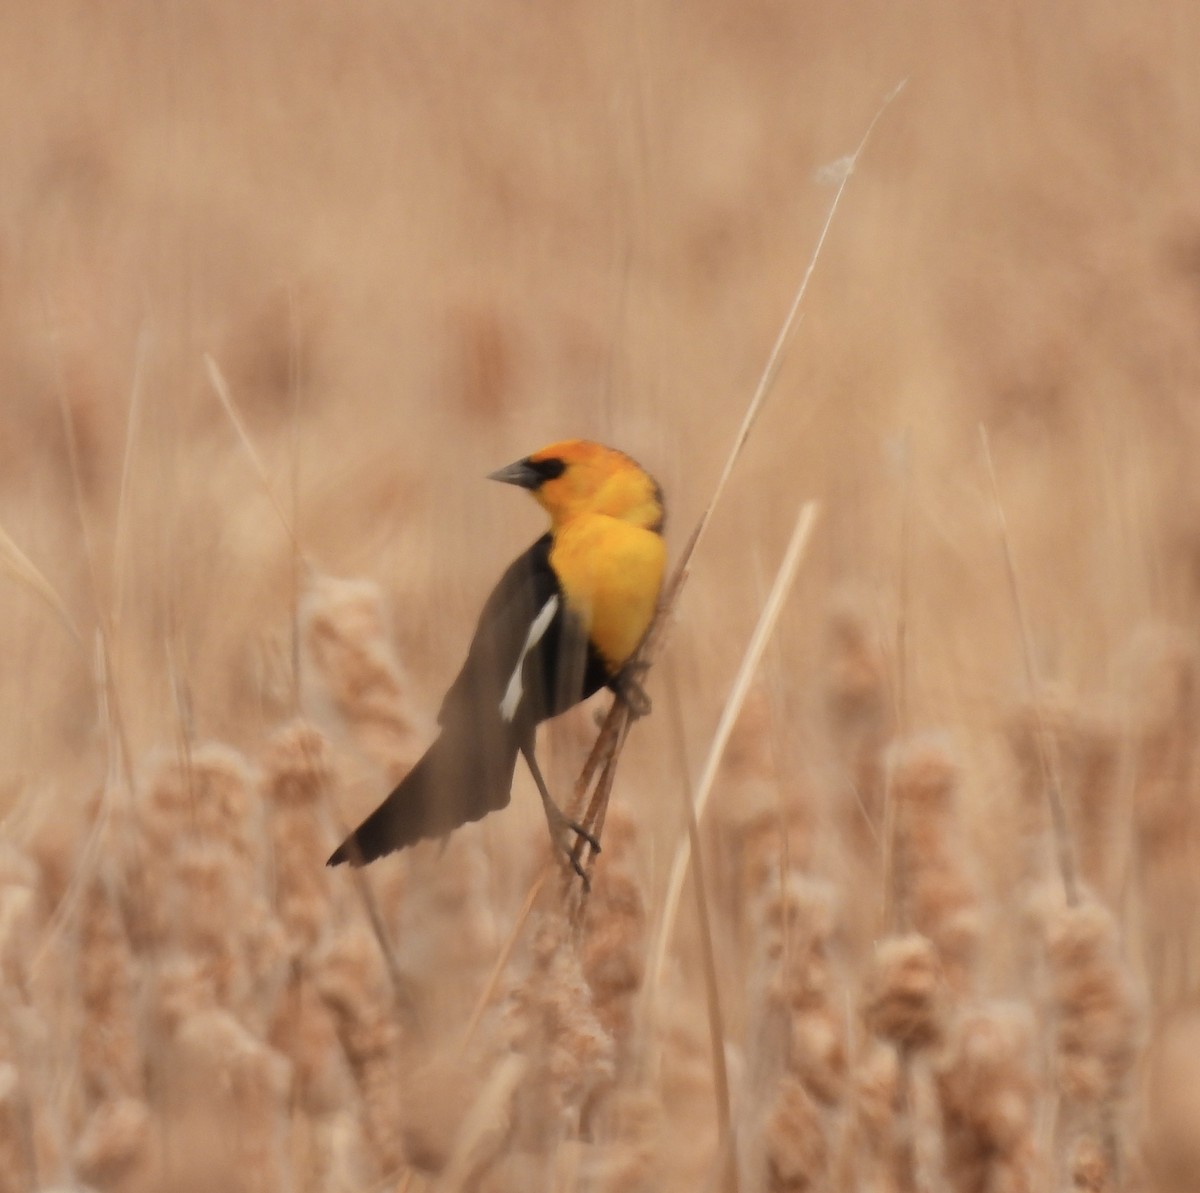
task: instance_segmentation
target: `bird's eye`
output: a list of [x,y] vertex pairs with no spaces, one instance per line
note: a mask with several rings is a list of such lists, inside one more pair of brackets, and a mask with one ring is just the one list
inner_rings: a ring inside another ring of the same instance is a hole
[[538,460],[529,459],[528,463],[530,468],[540,477],[541,482],[552,480],[561,476],[565,470],[565,464],[563,460],[555,457]]

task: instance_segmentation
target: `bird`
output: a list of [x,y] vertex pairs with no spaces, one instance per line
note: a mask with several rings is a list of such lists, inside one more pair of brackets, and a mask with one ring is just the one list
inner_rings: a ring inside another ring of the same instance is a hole
[[648,711],[636,655],[655,615],[665,570],[665,503],[659,483],[627,454],[592,441],[570,439],[551,444],[489,475],[488,479],[526,489],[549,516],[551,528],[509,566],[485,602],[464,663],[441,703],[438,736],[398,785],[335,850],[326,864],[362,866],[423,839],[436,839],[509,803],[518,754],[524,757],[539,792],[553,844],[563,850],[586,884],[586,877],[572,850],[571,832],[599,851],[599,842],[582,826],[570,820],[554,801],[535,758],[536,727],[606,687],[630,700],[636,713]]

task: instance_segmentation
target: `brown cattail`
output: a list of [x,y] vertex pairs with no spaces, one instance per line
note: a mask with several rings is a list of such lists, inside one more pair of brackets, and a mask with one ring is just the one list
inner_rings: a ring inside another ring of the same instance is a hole
[[[194,1145],[212,1148],[210,1179],[253,1193],[271,1193],[289,1184],[288,1140],[291,1069],[286,1059],[248,1032],[225,1010],[212,1010],[190,1016],[180,1026],[172,1042],[167,1080],[170,1084],[169,1104],[177,1120],[194,1124]],[[187,1169],[202,1161],[202,1156],[167,1151],[163,1187],[175,1187],[187,1177]]]
[[701,1188],[711,1177],[717,1157],[717,1121],[715,1111],[715,1082],[710,1025],[704,1010],[683,996],[683,989],[679,988],[663,1001],[664,1015],[657,1027],[658,1049],[661,1061],[658,1089],[666,1112],[662,1127],[659,1161],[681,1189]]
[[802,873],[811,863],[813,833],[808,801],[796,799],[782,807],[774,796],[766,805],[744,804],[739,796],[719,805],[710,837],[718,861],[722,888],[729,891],[734,938],[740,942],[752,939],[753,905],[771,885],[779,888],[786,872]]
[[27,998],[29,993],[29,963],[42,916],[39,905],[39,868],[35,862],[8,843],[0,842],[0,985],[9,987]]
[[32,1131],[32,1119],[27,1093],[22,1084],[20,1073],[15,1064],[0,1060],[0,1193],[19,1193],[37,1186],[37,1153]]
[[331,835],[322,815],[322,804],[333,781],[328,743],[319,731],[299,720],[277,731],[269,741],[263,761],[263,790],[270,807],[271,838],[273,846],[276,909],[293,951],[301,954],[314,948],[330,916],[329,878],[324,863]]
[[136,969],[131,945],[119,910],[106,881],[98,877],[84,900],[79,931],[78,980],[82,1016],[79,1061],[85,1091],[90,1098],[141,1097],[144,1091],[143,1056],[135,1004]]
[[1051,857],[1043,753],[1051,750],[1083,877],[1095,889],[1108,889],[1114,879],[1121,775],[1121,739],[1118,725],[1107,711],[1048,685],[1028,704],[1018,709],[1008,724],[1008,740],[1017,764],[1020,823],[1023,846],[1018,855],[1027,863],[1020,879],[1040,879]]
[[390,980],[375,939],[366,927],[358,925],[340,932],[313,959],[313,973],[317,991],[331,1013],[342,1048],[359,1093],[367,1135],[382,1173],[395,1173],[404,1161],[402,1134],[402,1099],[407,1088],[401,1063],[401,1038]]
[[344,1066],[339,1064],[339,1041],[334,1018],[307,970],[295,966],[279,998],[273,1001],[274,1013],[268,1032],[269,1043],[290,1061],[293,1067],[294,1092],[298,1106],[314,1118],[332,1114],[346,1103],[348,1090]]
[[[468,825],[454,832],[446,842],[420,842],[392,865],[403,877],[392,880],[388,905],[393,919],[397,963],[407,975],[457,974],[455,983],[415,983],[421,1011],[429,1030],[454,1030],[469,1016],[478,990],[494,960],[499,934],[490,881],[491,870],[480,825]],[[400,882],[403,889],[399,900],[395,893]]]
[[948,989],[962,996],[971,984],[981,929],[978,902],[964,865],[965,850],[958,827],[956,806],[959,770],[947,743],[936,735],[910,739],[894,748],[890,756],[892,793],[896,804],[897,852],[896,863],[904,922],[935,943]]
[[869,1037],[850,1069],[846,1106],[847,1111],[836,1162],[836,1188],[851,1193],[860,1189],[888,1193],[901,1187],[896,1179],[907,1140],[901,1113],[901,1061],[896,1047]]
[[592,1173],[596,1188],[606,1193],[656,1193],[667,1186],[663,1152],[665,1119],[667,1112],[661,1099],[652,1090],[619,1087],[605,1103],[602,1122],[596,1136],[603,1143],[593,1160]]
[[1194,909],[1200,902],[1200,799],[1197,795],[1200,764],[1195,728],[1200,711],[1200,643],[1192,631],[1163,630],[1139,636],[1134,714],[1134,780],[1133,803],[1138,878],[1144,905],[1145,943],[1150,980],[1159,1001],[1173,1001],[1192,992],[1194,982],[1190,960],[1200,943]]
[[171,938],[173,945],[195,963],[194,976],[209,988],[211,1005],[230,1007],[243,998],[247,982],[242,963],[239,935],[241,910],[249,903],[244,881],[245,874],[227,846],[190,844],[180,847],[174,884],[170,892]]
[[1094,1135],[1084,1134],[1073,1141],[1069,1150],[1068,1169],[1071,1190],[1075,1193],[1118,1193],[1119,1180],[1115,1171],[1114,1155],[1111,1148],[1101,1143]]
[[937,952],[932,942],[923,936],[912,934],[907,936],[886,938],[877,945],[867,986],[863,1010],[868,1027],[878,1037],[909,1048],[925,1047],[940,1039],[942,1032],[943,979]]
[[633,1013],[633,1003],[642,982],[644,971],[646,912],[641,883],[634,864],[638,826],[630,810],[615,803],[609,807],[605,828],[604,865],[598,870],[583,922],[582,971],[590,987],[596,1016],[619,1048],[628,1047]]
[[99,1188],[110,1189],[134,1186],[150,1161],[152,1129],[149,1107],[138,1099],[119,1097],[101,1102],[89,1117],[75,1146],[74,1160],[79,1176],[86,1182]]
[[945,983],[937,949],[927,937],[911,934],[884,938],[876,946],[863,997],[862,1012],[868,1030],[880,1040],[890,1042],[898,1052],[891,1130],[871,1152],[877,1162],[881,1177],[903,1191],[919,1188],[922,1182],[921,1173],[926,1165],[920,1130],[922,1120],[917,1103],[928,1087],[914,1063],[940,1041],[944,1031]]
[[397,776],[407,770],[418,756],[408,684],[386,635],[381,592],[376,584],[363,580],[343,580],[317,575],[310,582],[302,610],[304,640],[319,673],[337,709],[368,756],[390,774]]
[[790,1193],[824,1188],[829,1165],[828,1127],[825,1114],[813,1099],[802,1082],[789,1075],[780,1082],[776,1098],[768,1120],[764,1140],[767,1178],[765,1187],[772,1193]]
[[892,711],[887,679],[887,665],[880,641],[864,603],[852,594],[843,594],[830,612],[827,630],[826,700],[840,786],[853,794],[843,804],[853,846],[877,857],[876,843],[883,828],[883,801],[885,785],[883,751],[892,731]]
[[1054,1068],[1064,1103],[1060,1135],[1069,1142],[1069,1167],[1077,1188],[1104,1190],[1114,1187],[1121,1164],[1119,1114],[1136,1055],[1138,1014],[1130,976],[1121,955],[1117,927],[1112,915],[1098,903],[1086,900],[1075,906],[1056,906],[1046,916],[1045,931],[1050,1003],[1055,1024]]
[[1129,975],[1120,952],[1117,927],[1109,911],[1093,901],[1073,907],[1061,906],[1047,917],[1045,931],[1052,1003],[1056,1022],[1056,1068],[1059,1087],[1066,1098],[1077,1103],[1110,1104],[1124,1093],[1136,1052],[1138,1015]]
[[768,880],[755,907],[753,936],[760,952],[752,968],[752,1018],[759,1023],[762,1034],[755,1047],[802,1083],[810,1095],[826,1106],[839,1102],[846,1069],[845,1043],[846,1023],[830,951],[837,922],[833,888],[791,871],[781,888],[777,880]]
[[996,1005],[965,1010],[953,1022],[935,1072],[942,1121],[945,1171],[948,1184],[957,1193],[1028,1193],[1034,1188],[1036,1085],[1032,1070],[1033,1024],[1026,1007]]
[[577,1133],[585,1103],[614,1079],[614,1038],[597,1017],[590,988],[584,977],[578,946],[565,919],[557,912],[536,913],[531,928],[528,972],[513,991],[506,1026],[511,1048],[531,1063],[531,1072],[518,1091],[515,1125],[517,1149],[546,1154],[562,1140]]
[[198,838],[225,843],[242,858],[254,859],[259,835],[253,771],[237,751],[218,743],[203,743],[192,746],[185,757],[165,762],[157,768],[139,803],[145,833],[150,842],[165,846],[168,852],[175,841]]
[[153,768],[150,780],[140,789],[136,804],[136,829],[127,832],[120,820],[112,828],[116,856],[122,861],[122,900],[133,942],[139,951],[163,944],[170,931],[171,890],[176,885],[178,854],[183,847],[204,844],[226,849],[237,861],[237,869],[243,873],[254,866],[259,856],[261,831],[254,792],[254,774],[241,755],[225,746],[211,743],[193,747],[186,757],[163,762]]

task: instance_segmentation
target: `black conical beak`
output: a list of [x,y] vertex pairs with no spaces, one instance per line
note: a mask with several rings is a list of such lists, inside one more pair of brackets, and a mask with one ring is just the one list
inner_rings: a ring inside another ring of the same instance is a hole
[[522,459],[489,474],[487,479],[515,485],[530,490],[534,490],[545,480],[545,476],[531,465],[528,459]]

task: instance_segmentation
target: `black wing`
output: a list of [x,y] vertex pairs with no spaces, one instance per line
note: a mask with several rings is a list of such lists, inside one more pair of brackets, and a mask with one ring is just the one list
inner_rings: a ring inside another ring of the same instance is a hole
[[[422,839],[443,836],[459,825],[507,805],[518,749],[531,743],[536,724],[565,710],[612,680],[601,659],[588,642],[579,620],[568,610],[549,558],[551,535],[545,535],[509,567],[486,602],[463,667],[444,698],[438,718],[442,732],[423,757],[375,811],[339,847],[328,861],[332,866],[347,861],[358,866]],[[530,630],[550,601],[556,601],[554,614],[538,641],[530,645]],[[519,665],[519,700],[505,717],[502,706]]]
[[[513,721],[528,731],[539,722],[560,713],[599,689],[612,678],[588,639],[578,619],[571,613],[549,560],[552,537],[548,532],[510,565],[486,601],[462,669],[445,696],[437,719],[442,727],[461,724],[465,718],[479,727],[495,723],[500,716],[500,706],[518,664],[522,664],[522,696]],[[529,649],[522,663],[531,627],[549,601],[556,599],[559,604],[543,636]]]

